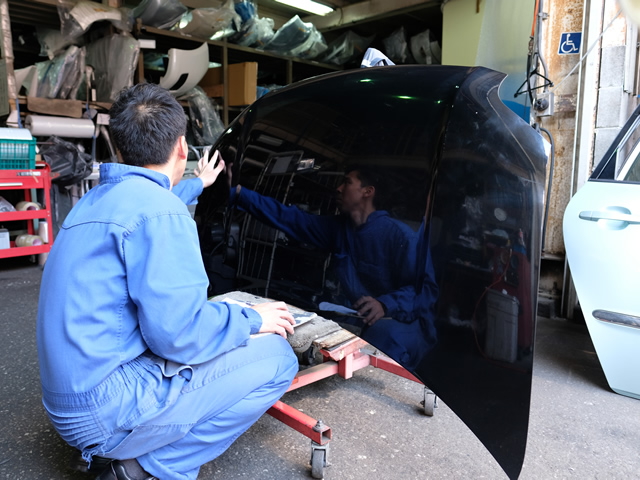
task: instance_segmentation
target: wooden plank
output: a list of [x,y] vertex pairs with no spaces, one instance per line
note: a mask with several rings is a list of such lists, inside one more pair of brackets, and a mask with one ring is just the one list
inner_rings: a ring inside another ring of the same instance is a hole
[[75,118],[81,118],[83,105],[81,101],[76,100],[49,99],[33,97],[27,97],[27,107],[30,112]]
[[323,349],[329,350],[356,337],[354,334],[345,329],[341,329],[326,336],[321,338],[314,341],[314,344],[320,348]]

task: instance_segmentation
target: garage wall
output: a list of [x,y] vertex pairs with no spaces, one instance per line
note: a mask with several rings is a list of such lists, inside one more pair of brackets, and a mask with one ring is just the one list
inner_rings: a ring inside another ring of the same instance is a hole
[[443,5],[443,64],[456,65],[473,65],[482,66],[506,73],[507,77],[500,88],[500,97],[511,109],[528,120],[528,105],[525,106],[525,95],[513,97],[525,79],[529,40],[532,28],[535,0],[481,0],[478,4],[477,0],[450,0]]

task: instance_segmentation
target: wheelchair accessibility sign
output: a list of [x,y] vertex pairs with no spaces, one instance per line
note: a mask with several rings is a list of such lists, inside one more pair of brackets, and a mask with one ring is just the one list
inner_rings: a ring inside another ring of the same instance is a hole
[[559,48],[558,55],[574,54],[578,54],[580,50],[581,44],[582,32],[575,32],[573,33],[562,33],[561,35]]

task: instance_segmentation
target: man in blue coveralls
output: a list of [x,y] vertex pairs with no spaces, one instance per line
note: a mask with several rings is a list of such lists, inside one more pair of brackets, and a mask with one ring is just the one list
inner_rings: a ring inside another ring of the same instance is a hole
[[[153,84],[141,84],[121,93],[111,109],[110,129],[124,164],[102,164],[99,185],[88,192],[69,213],[51,251],[43,273],[38,314],[37,334],[43,402],[51,421],[64,440],[81,451],[85,461],[99,455],[113,460],[98,479],[196,479],[200,466],[220,455],[285,392],[298,370],[296,357],[285,337],[293,332],[293,319],[282,301],[248,307],[206,301],[208,281],[202,262],[196,227],[185,204],[193,202],[206,186],[212,185],[225,164],[200,161],[199,178],[180,183],[187,159],[186,121],[183,109],[170,93]],[[260,332],[277,334],[250,338]]]
[[[378,208],[377,198],[382,181],[380,173],[366,166],[354,164],[346,173],[337,191],[337,203],[342,215],[316,215],[305,212],[294,206],[287,206],[270,197],[264,196],[240,185],[231,190],[230,203],[248,212],[256,218],[280,230],[296,240],[314,245],[333,254],[333,262],[342,287],[360,318],[345,318],[346,322],[362,327],[361,337],[374,345],[407,367],[414,366],[434,342],[435,331],[431,325],[424,331],[417,320],[424,310],[416,301],[425,302],[416,292],[428,291],[429,305],[433,303],[435,284],[432,279],[430,262],[427,267],[428,272],[418,271],[419,236],[406,224],[391,217],[387,211]],[[424,276],[428,281],[428,290],[423,289],[420,282]]]

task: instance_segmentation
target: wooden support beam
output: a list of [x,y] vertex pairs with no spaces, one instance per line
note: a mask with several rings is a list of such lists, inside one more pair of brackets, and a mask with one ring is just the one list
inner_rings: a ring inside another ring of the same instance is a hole
[[343,7],[324,16],[319,16],[315,15],[302,18],[306,22],[312,22],[319,31],[327,31],[345,27],[356,24],[361,23],[404,11],[422,7],[430,6],[439,2],[435,0],[395,0],[391,2],[387,0],[370,0],[353,4]]

